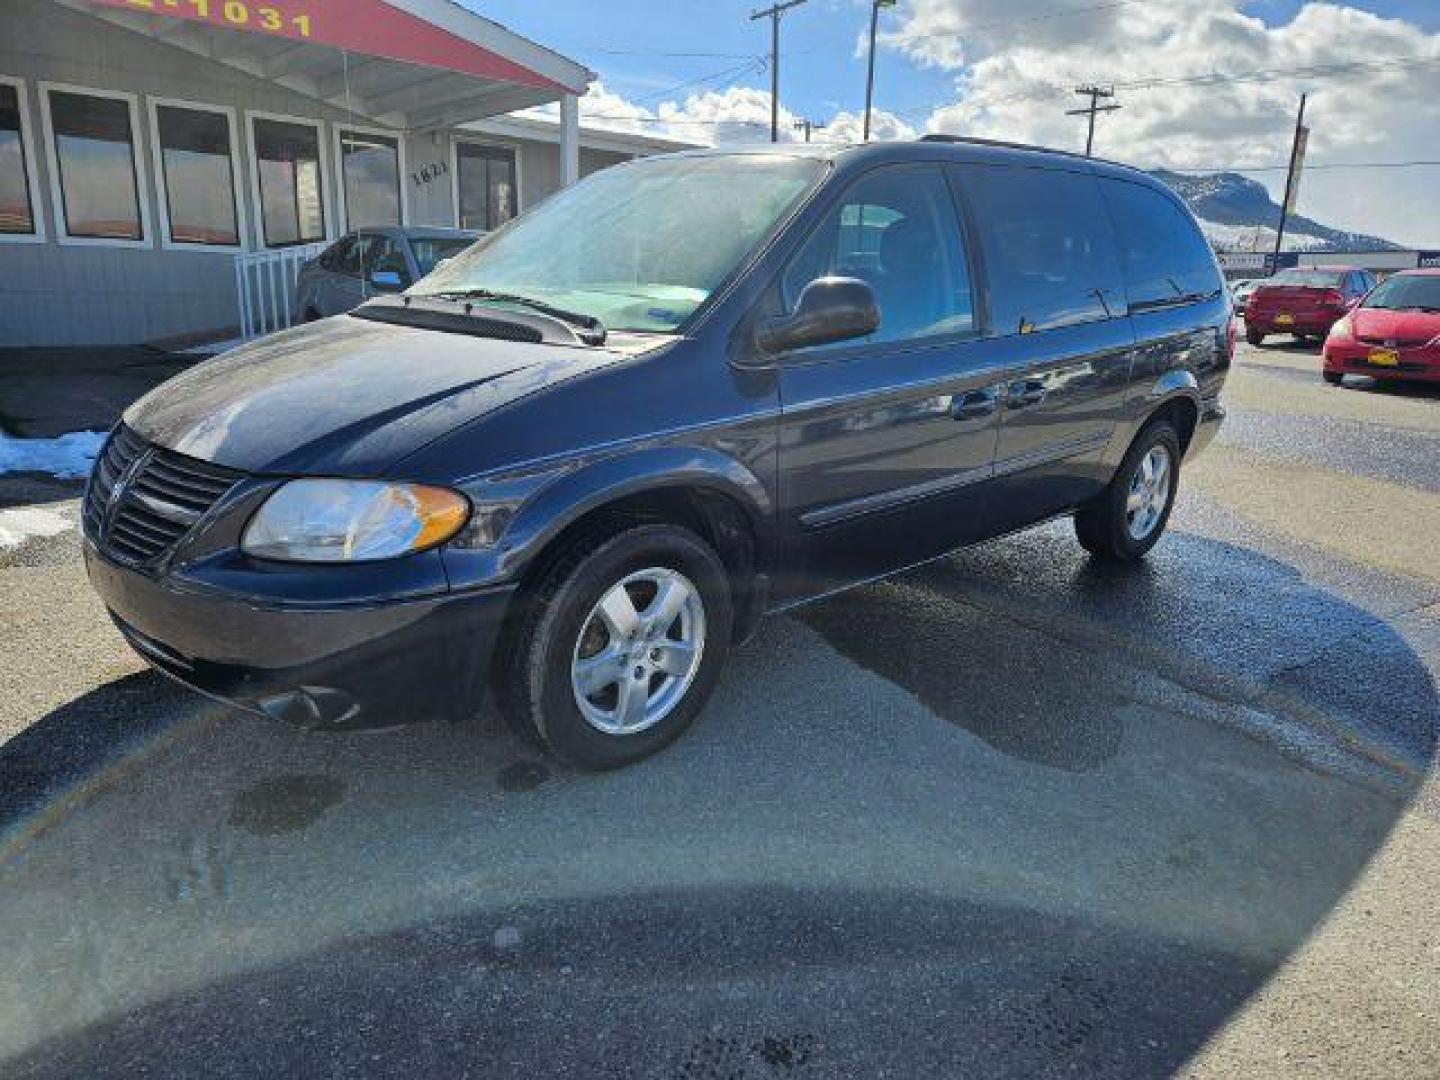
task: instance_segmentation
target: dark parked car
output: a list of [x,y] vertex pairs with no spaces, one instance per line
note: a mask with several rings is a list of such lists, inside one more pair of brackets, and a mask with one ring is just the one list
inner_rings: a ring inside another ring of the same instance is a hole
[[480,234],[469,230],[417,227],[376,227],[350,232],[302,267],[297,279],[295,315],[299,323],[350,311],[367,300],[380,295],[401,292],[435,269],[439,263],[455,256],[474,243]]
[[1334,324],[1363,298],[1375,283],[1373,276],[1362,268],[1350,266],[1318,266],[1283,270],[1263,283],[1249,296],[1244,313],[1247,343],[1258,346],[1269,333],[1288,333],[1303,341],[1317,342],[1324,339]]
[[244,708],[318,729],[472,715],[488,682],[511,718],[561,756],[590,768],[624,764],[660,748],[690,724],[715,685],[732,644],[752,633],[759,618],[1051,517],[1073,514],[1080,542],[1101,560],[1136,561],[1162,536],[1184,459],[1208,443],[1224,414],[1219,397],[1234,347],[1230,301],[1210,249],[1183,204],[1143,172],[1074,156],[996,143],[931,141],[838,149],[702,152],[644,159],[598,173],[499,230],[407,293],[247,346],[187,372],[130,407],[100,458],[83,505],[90,578],[130,643],[165,673]]

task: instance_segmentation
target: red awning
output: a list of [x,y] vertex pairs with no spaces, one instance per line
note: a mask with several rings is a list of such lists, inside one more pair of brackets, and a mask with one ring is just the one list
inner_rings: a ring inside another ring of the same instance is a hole
[[562,84],[381,0],[273,0],[264,4],[246,0],[90,0],[92,4],[117,10],[163,16],[246,33],[333,46],[355,54],[407,62],[486,79],[564,93]]

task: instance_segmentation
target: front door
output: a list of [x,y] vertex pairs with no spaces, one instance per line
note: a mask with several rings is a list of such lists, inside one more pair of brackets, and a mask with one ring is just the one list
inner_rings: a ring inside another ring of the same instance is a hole
[[971,213],[986,270],[995,346],[1003,350],[1005,369],[1000,404],[992,514],[996,531],[1020,527],[1069,509],[1099,493],[1109,479],[1105,454],[1124,408],[1134,348],[1113,227],[1095,179],[1085,172],[1006,165],[957,166],[953,174]]
[[881,314],[880,328],[868,338],[792,355],[778,370],[782,412],[779,468],[785,553],[776,587],[778,601],[805,599],[936,555],[985,534],[984,489],[991,467],[999,405],[996,354],[978,335],[969,253],[950,188],[938,164],[882,167],[856,180],[834,202],[783,273],[780,298],[788,311],[807,282],[828,275],[862,278],[874,288]]

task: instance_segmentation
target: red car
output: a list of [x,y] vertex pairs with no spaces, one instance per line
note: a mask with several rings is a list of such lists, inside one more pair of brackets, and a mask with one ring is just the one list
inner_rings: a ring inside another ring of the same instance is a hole
[[1303,340],[1321,341],[1338,320],[1374,286],[1374,278],[1362,268],[1350,266],[1321,266],[1286,269],[1262,283],[1250,298],[1245,310],[1246,340],[1252,345],[1260,345],[1267,334],[1286,333]]
[[1440,268],[1402,271],[1382,282],[1351,313],[1334,324],[1325,343],[1323,375],[1326,382],[1338,385],[1346,373],[1361,374],[1380,379],[1440,381]]

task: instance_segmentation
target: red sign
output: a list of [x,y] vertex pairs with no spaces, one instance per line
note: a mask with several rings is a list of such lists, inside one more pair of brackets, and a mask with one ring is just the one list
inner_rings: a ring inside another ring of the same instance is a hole
[[95,4],[121,10],[146,12],[230,29],[329,45],[354,53],[420,64],[488,79],[556,90],[565,89],[552,80],[380,0],[136,0],[90,0]]

